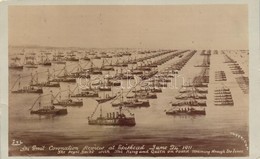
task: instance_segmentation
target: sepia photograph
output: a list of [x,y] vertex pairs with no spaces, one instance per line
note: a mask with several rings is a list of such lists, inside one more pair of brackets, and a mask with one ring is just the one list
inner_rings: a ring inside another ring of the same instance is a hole
[[10,157],[82,156],[123,157],[179,157],[249,157],[249,49],[248,4],[188,4],[186,5],[12,5],[8,6],[8,153]]

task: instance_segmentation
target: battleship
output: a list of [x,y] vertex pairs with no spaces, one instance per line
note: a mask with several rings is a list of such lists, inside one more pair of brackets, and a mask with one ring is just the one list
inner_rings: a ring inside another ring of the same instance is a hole
[[21,65],[20,60],[22,59],[16,56],[12,58],[11,57],[11,61],[12,61],[9,66],[10,69],[21,70],[23,69],[23,65]]
[[[55,97],[54,96],[54,100],[56,100],[56,103],[53,103],[53,105],[57,105],[66,107],[69,106],[79,106],[77,107],[83,106],[83,100],[81,99],[74,100],[70,98],[72,97],[71,94],[70,88],[68,88],[68,97],[64,99],[61,98],[61,95],[62,91],[59,91]],[[56,99],[56,98],[59,94],[59,99]]]
[[[22,77],[19,75],[19,76],[15,83],[14,84],[12,90],[11,88],[11,93],[33,93],[42,94],[43,92],[42,87],[36,87],[32,86],[28,85],[30,86],[25,86],[21,88],[21,81],[20,81]],[[16,85],[17,81],[18,83],[18,88],[15,90],[13,90]]]
[[95,119],[92,119],[90,116],[88,119],[88,124],[91,125],[102,125],[119,126],[135,126],[136,124],[134,114],[131,114],[131,117],[127,117],[122,111],[122,107],[120,105],[119,110],[119,112],[107,113],[107,116],[105,117],[103,117],[102,112],[102,108],[100,105],[100,116]]
[[[31,73],[31,81],[30,86],[45,87],[60,87],[60,86],[59,82],[51,82],[50,80],[50,76],[51,76],[48,68],[47,73],[47,81],[45,82],[38,82],[38,73],[36,72],[37,73],[33,76]],[[34,77],[35,76],[37,77]]]
[[192,108],[188,107],[186,108],[174,108],[167,111],[166,112],[167,115],[206,115],[206,113],[205,108],[201,109],[190,107]]
[[64,55],[60,54],[57,55],[56,52],[53,56],[53,58],[52,62],[56,64],[66,64],[66,61],[64,61],[65,59],[64,60]]
[[25,58],[25,62],[24,67],[31,68],[38,68],[38,66],[35,60],[35,56],[33,55],[29,55],[31,56],[26,56]]
[[66,58],[64,59],[67,61],[75,62],[79,61],[78,57],[77,59],[76,56],[73,52],[69,52],[71,53],[68,53]]
[[150,105],[149,100],[142,100],[134,98],[133,100],[122,101],[118,103],[112,103],[112,106],[115,107],[119,107],[121,106],[133,108],[142,107],[149,107]]
[[51,66],[51,62],[46,53],[45,57],[42,53],[41,55],[40,58],[41,56],[40,60],[39,65],[47,66]]
[[[53,99],[51,99],[51,104],[46,106],[42,106],[41,101],[42,95],[39,96],[39,97],[30,109],[30,114],[45,115],[65,115],[69,112],[67,112],[67,108],[56,108],[53,104]],[[35,105],[38,99],[39,102],[38,103],[39,108],[35,110],[33,110],[33,108]],[[50,97],[53,98],[53,97],[54,96]]]
[[156,99],[157,97],[156,93],[153,93],[148,90],[137,90],[139,91],[133,90],[135,91],[131,91],[135,94],[132,96],[128,96],[125,98],[129,98],[144,99]]
[[104,103],[111,100],[116,98],[118,96],[114,95],[111,96],[107,94],[106,93],[105,97],[101,98],[97,98],[96,101],[99,103]]
[[73,97],[81,98],[84,97],[98,97],[98,93],[94,91],[83,91],[81,92],[70,96]]

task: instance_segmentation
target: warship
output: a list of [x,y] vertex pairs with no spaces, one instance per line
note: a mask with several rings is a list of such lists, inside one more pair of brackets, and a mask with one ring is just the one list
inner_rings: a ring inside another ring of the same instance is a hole
[[68,53],[66,58],[65,59],[66,61],[77,62],[79,61],[78,57],[77,59],[76,56],[73,52],[69,52],[71,53]]
[[[72,100],[71,97],[71,92],[69,87],[68,89],[68,97],[65,99],[61,99],[61,95],[62,91],[58,91],[60,92],[53,98],[57,100],[57,102],[55,103],[52,104],[54,105],[58,105],[67,107],[65,106],[83,106],[83,101],[82,99]],[[59,100],[56,99],[56,98],[59,94]]]
[[166,112],[167,115],[206,115],[206,111],[205,108],[201,109],[201,108],[188,107],[186,108],[173,108],[167,111]]
[[40,55],[41,59],[39,63],[39,65],[47,66],[51,66],[51,62],[46,53],[45,57],[41,52],[41,57]]
[[66,61],[63,60],[65,60],[63,55],[61,54],[56,55],[56,52],[54,56],[53,54],[53,58],[52,62],[58,64],[66,64]]
[[[65,115],[69,112],[67,112],[67,108],[56,108],[53,104],[53,96],[50,98],[52,98],[51,100],[51,104],[46,106],[42,106],[41,101],[42,95],[40,95],[39,98],[38,98],[30,109],[30,114],[45,115]],[[38,103],[39,108],[37,110],[33,110],[33,108],[35,105],[38,99],[39,102]]]
[[[31,79],[30,86],[45,87],[60,87],[60,86],[59,82],[51,82],[50,79],[50,75],[51,77],[49,70],[48,68],[47,75],[47,80],[48,81],[39,83],[38,80],[38,74],[36,70],[36,74],[33,76],[31,73]],[[35,76],[37,77],[34,77]]]
[[111,96],[107,94],[106,93],[105,97],[101,98],[101,97],[96,99],[97,102],[100,103],[104,103],[113,99],[117,97],[118,96],[114,95]]
[[[19,76],[15,83],[14,83],[11,93],[33,93],[42,94],[43,92],[43,91],[42,87],[36,87],[32,86],[28,85],[30,86],[25,86],[21,88],[21,83],[20,79],[21,81],[21,77],[19,74]],[[13,89],[16,85],[17,81],[18,83],[18,88],[15,90],[13,90]]]
[[9,66],[10,69],[21,70],[23,69],[23,65],[20,64],[20,61],[22,59],[16,56],[12,58],[11,57],[11,61],[12,61]]
[[33,55],[29,56],[26,56],[25,59],[25,63],[24,67],[31,68],[38,68],[37,63],[35,61],[35,56],[31,56]]

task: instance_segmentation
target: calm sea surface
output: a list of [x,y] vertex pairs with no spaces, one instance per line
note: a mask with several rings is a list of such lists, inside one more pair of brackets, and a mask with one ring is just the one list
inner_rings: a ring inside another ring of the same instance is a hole
[[[240,76],[232,74],[230,69],[227,64],[223,63],[224,59],[224,55],[219,52],[219,55],[212,54],[211,58],[210,75],[210,80],[208,88],[206,114],[205,116],[173,116],[165,114],[165,110],[170,109],[169,103],[175,100],[183,79],[186,81],[192,80],[192,78],[200,73],[202,67],[194,67],[194,65],[202,63],[203,57],[199,50],[188,62],[179,73],[178,79],[172,79],[172,88],[165,88],[162,93],[157,93],[158,99],[150,99],[150,107],[146,108],[127,109],[131,112],[135,114],[136,126],[132,127],[106,126],[100,126],[88,125],[88,117],[96,110],[97,102],[92,98],[83,98],[84,104],[82,107],[68,107],[68,114],[64,116],[46,117],[35,115],[31,115],[29,110],[38,97],[38,94],[15,94],[9,93],[9,139],[11,144],[12,139],[21,140],[26,144],[38,144],[66,146],[71,145],[78,146],[91,144],[104,145],[124,143],[133,144],[162,144],[191,145],[194,149],[209,150],[215,149],[220,150],[229,148],[233,148],[244,151],[243,155],[248,154],[244,141],[231,134],[234,133],[240,135],[248,142],[248,95],[243,93],[236,82],[235,78]],[[63,65],[52,65],[51,67],[45,66],[40,66],[36,69],[31,69],[25,68],[21,71],[9,70],[9,88],[12,88],[19,75],[24,76],[28,76],[21,80],[21,85],[28,85],[30,80],[29,74],[36,71],[39,72],[39,81],[43,81],[47,79],[45,71],[49,68],[52,73],[53,69],[57,70],[62,69]],[[215,106],[213,102],[214,100],[214,90],[222,86],[222,84],[230,88],[234,102],[234,106]],[[248,60],[248,56],[238,51],[234,51],[228,55],[237,60],[248,76]],[[215,82],[215,71],[225,70],[227,78],[227,82]],[[104,116],[108,112],[118,111],[116,108],[112,107],[110,101],[102,105]],[[60,88],[44,88],[44,94],[48,94],[52,90],[55,95]],[[176,57],[158,68],[161,70],[180,58]],[[68,62],[67,65],[68,70],[72,70],[77,64],[77,62]],[[50,97],[47,96],[42,99],[42,105],[50,103]],[[15,155],[24,154],[11,148],[10,154]],[[61,83],[61,89],[64,90],[68,88],[68,83]],[[18,53],[22,50],[16,49],[11,49],[10,54]],[[100,66],[102,60],[94,60],[95,65]],[[113,93],[120,92],[120,87],[113,88]],[[77,84],[70,84],[70,89],[73,90]],[[61,98],[65,98],[68,94],[64,91]],[[96,118],[99,114],[99,108],[94,115]],[[34,155],[49,155],[42,152]],[[127,82],[123,82],[123,86],[127,87]],[[101,92],[98,94],[103,97],[104,93]],[[84,61],[81,61],[82,64],[88,64]],[[139,57],[144,55],[136,55]],[[133,80],[130,84],[134,84]]]

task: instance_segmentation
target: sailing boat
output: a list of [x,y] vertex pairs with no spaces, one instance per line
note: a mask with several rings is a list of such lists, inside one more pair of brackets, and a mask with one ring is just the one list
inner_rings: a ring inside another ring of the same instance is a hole
[[84,69],[82,70],[87,71],[87,73],[95,75],[98,74],[102,74],[102,72],[101,68],[95,67],[94,66],[93,62],[91,62],[91,65],[89,69]]
[[20,88],[21,87],[21,83],[20,79],[21,81],[21,77],[20,74],[18,78],[14,85],[15,86],[17,81],[18,81],[18,88],[17,90],[13,90],[10,92],[15,93],[36,93],[40,94],[44,92],[43,91],[41,87],[37,87],[35,88],[34,86],[30,86],[30,85],[26,87]]
[[[41,98],[43,97],[41,94],[39,97],[35,102],[32,107],[33,108],[30,108],[31,111],[30,112],[31,114],[46,115],[66,115],[67,113],[67,108],[56,108],[53,104],[53,96],[51,93],[51,104],[47,106],[42,106],[41,103]],[[38,103],[39,108],[36,110],[32,110],[35,105],[38,99],[39,102]],[[45,96],[47,95],[43,95]]]
[[66,60],[65,62],[63,58],[64,56],[61,54],[63,53],[58,53],[60,54],[56,55],[56,52],[53,56],[53,58],[52,62],[58,64],[66,64]]
[[103,58],[102,63],[101,70],[106,71],[114,71],[114,67],[109,65],[105,65],[105,62]]
[[80,59],[87,61],[90,61],[90,59],[87,55],[87,52],[85,52],[85,54],[83,58]]
[[121,94],[121,98],[120,102],[116,103],[112,103],[112,106],[115,107],[119,107],[121,106],[134,108],[139,107],[149,107],[150,105],[149,100],[143,100],[135,98],[127,100],[128,101],[124,101],[123,92]]
[[39,64],[42,65],[47,66],[51,66],[51,64],[50,60],[47,55],[46,53],[45,57],[41,52],[41,57],[40,55],[41,59],[41,60]]
[[71,95],[71,97],[75,97],[79,98],[86,97],[98,97],[98,92],[94,91],[95,90],[91,90],[81,91],[80,93],[80,90],[78,86],[78,83],[77,85],[73,91],[72,92],[73,94],[77,87],[78,89],[78,93],[76,94]]
[[72,52],[71,52],[67,54],[66,61],[70,61],[74,62],[75,61],[79,61],[79,59],[75,57],[77,56]]
[[109,94],[105,94],[103,98],[101,98],[101,97],[95,100],[99,103],[104,103],[113,99],[117,97],[118,96],[114,95],[110,96]]
[[19,70],[23,69],[23,67],[20,63],[20,59],[21,60],[19,57],[15,56],[16,57],[11,58],[11,62],[12,61],[9,66],[10,69],[14,69]]
[[63,76],[58,76],[56,79],[54,72],[55,74],[55,69],[53,73],[54,74],[54,78],[50,81],[53,82],[76,82],[76,78],[72,77],[70,77],[68,72],[66,68],[66,65],[65,65],[63,70],[61,71],[64,71]]
[[24,66],[28,68],[38,68],[38,67],[35,61],[35,57],[33,53],[31,56],[26,56],[25,59],[25,65]]
[[47,82],[43,82],[39,83],[38,80],[38,75],[37,70],[35,76],[36,76],[34,80],[34,77],[31,73],[31,82],[30,86],[46,87],[60,87],[60,86],[59,82],[51,82],[50,79],[50,75],[51,77],[49,70],[48,68],[47,73]]
[[61,91],[56,95],[59,95],[59,99],[57,103],[53,103],[53,105],[69,106],[83,106],[83,101],[84,100],[80,99],[77,101],[72,100],[71,97],[71,93],[69,85],[68,88],[68,98],[63,100],[61,98]]
[[156,93],[152,93],[149,89],[144,89],[146,90],[137,90],[131,91],[135,94],[132,96],[127,96],[127,98],[131,98],[144,99],[156,99],[157,97]]
[[88,124],[91,125],[103,125],[120,126],[134,126],[136,125],[135,120],[134,114],[130,113],[131,117],[127,117],[122,111],[122,107],[120,105],[119,110],[119,112],[117,112],[107,113],[107,116],[105,118],[102,114],[102,107],[101,105],[97,105],[100,106],[100,116],[95,119],[92,119],[92,117],[88,117]]

